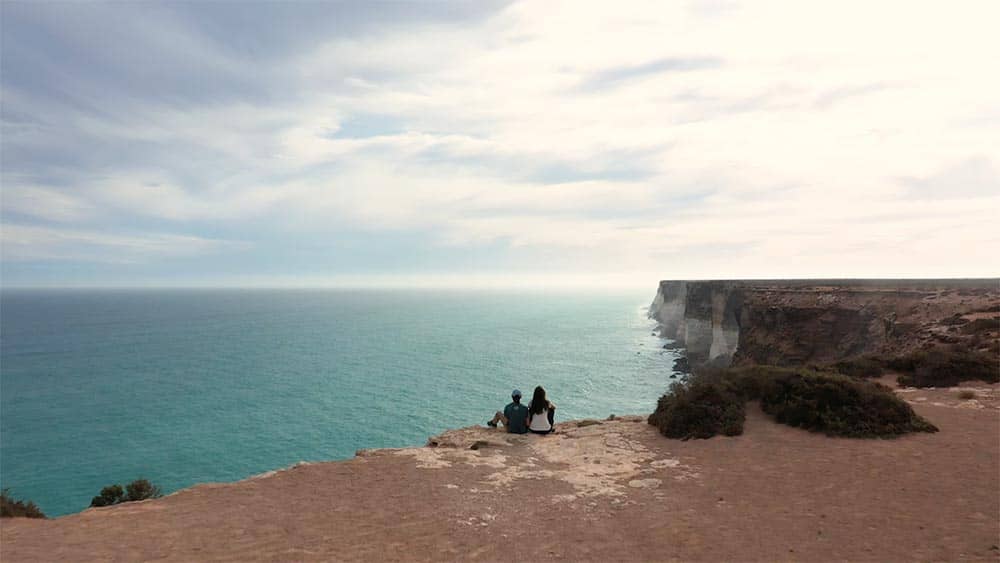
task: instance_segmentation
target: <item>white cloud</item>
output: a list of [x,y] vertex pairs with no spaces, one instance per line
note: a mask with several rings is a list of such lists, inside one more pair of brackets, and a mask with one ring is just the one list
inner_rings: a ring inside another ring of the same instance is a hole
[[[531,271],[563,252],[565,271],[647,271],[659,261],[672,277],[996,274],[995,261],[985,247],[997,243],[993,225],[1000,211],[996,184],[1000,142],[994,122],[969,117],[1000,112],[1000,81],[991,70],[1000,62],[1000,50],[989,40],[1000,10],[995,2],[958,2],[947,5],[852,1],[826,5],[786,1],[763,1],[692,10],[688,3],[516,2],[490,18],[460,26],[435,23],[383,27],[369,34],[335,37],[261,72],[261,80],[286,79],[288,95],[190,107],[138,102],[121,115],[83,114],[72,125],[80,136],[147,148],[142,157],[103,161],[68,191],[33,180],[5,186],[4,209],[83,229],[99,217],[139,216],[171,223],[182,233],[187,225],[210,223],[319,239],[337,231],[430,233],[428,251],[503,246],[508,267]],[[252,80],[254,71],[205,42],[195,40],[185,48],[221,74]],[[399,129],[367,138],[337,137],[345,122],[358,116],[382,116]],[[36,256],[63,257],[49,237],[22,235],[18,247],[40,246]],[[949,193],[953,182],[962,199],[922,202],[922,192]],[[20,141],[39,148],[51,137],[25,135]],[[93,257],[116,245],[89,241]]]
[[51,228],[13,224],[4,224],[2,232],[3,260],[8,261],[66,260],[85,262],[92,261],[103,263],[141,263],[163,258],[193,256],[216,252],[228,248],[241,246],[241,242],[214,240],[190,236],[156,233],[146,233],[132,236],[99,232]]

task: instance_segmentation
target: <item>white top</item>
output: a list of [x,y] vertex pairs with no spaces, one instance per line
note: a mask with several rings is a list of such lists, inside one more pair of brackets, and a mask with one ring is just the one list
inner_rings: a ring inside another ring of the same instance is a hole
[[531,418],[531,422],[529,426],[529,430],[540,431],[545,431],[552,430],[548,420],[548,409],[543,409],[541,413],[537,414],[533,413],[530,414]]

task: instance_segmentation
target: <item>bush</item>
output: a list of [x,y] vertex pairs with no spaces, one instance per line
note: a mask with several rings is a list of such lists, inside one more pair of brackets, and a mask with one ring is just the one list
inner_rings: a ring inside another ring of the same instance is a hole
[[940,347],[929,350],[923,350],[889,360],[886,365],[893,370],[905,372],[896,379],[900,385],[915,387],[953,387],[964,381],[977,380],[992,383],[1000,382],[1000,366],[996,357],[988,353],[977,352],[960,347]]
[[117,484],[114,485],[103,487],[98,496],[93,497],[90,506],[95,507],[110,506],[124,501],[124,492],[121,486]]
[[124,490],[119,484],[111,485],[103,488],[98,496],[93,497],[90,506],[95,507],[109,506],[126,502],[136,501],[157,498],[162,496],[161,490],[146,479],[138,479],[128,484]]
[[980,318],[972,321],[962,326],[961,331],[966,334],[970,334],[996,331],[1000,330],[1000,317],[993,317],[989,318]]
[[878,383],[863,381],[836,374],[803,371],[781,370],[764,383],[760,399],[762,410],[775,417],[777,422],[833,436],[861,438],[892,437],[911,432],[936,432],[937,428],[916,414],[908,404],[894,394],[892,390]]
[[882,376],[884,368],[882,361],[877,358],[870,356],[862,356],[839,361],[829,366],[833,371],[847,376],[859,378],[870,378]]
[[958,395],[959,399],[964,400],[969,400],[976,399],[977,397],[976,393],[971,390],[962,390]]
[[26,501],[16,500],[10,496],[9,489],[3,489],[0,493],[0,517],[16,517],[39,518],[46,518],[43,512],[31,501]]
[[772,415],[777,422],[833,436],[864,438],[893,437],[906,433],[919,431],[936,432],[937,428],[914,413],[911,407],[883,385],[836,374],[804,369],[778,368],[766,365],[695,373],[685,384],[675,384],[669,393],[660,398],[656,410],[647,420],[669,438],[708,438],[718,434],[741,435],[745,416],[745,402],[758,399],[765,413]]
[[160,489],[145,479],[140,479],[128,484],[126,488],[127,494],[125,501],[136,501],[162,497]]
[[952,326],[963,325],[969,323],[970,321],[962,316],[959,312],[955,314],[940,321],[941,325]]
[[648,423],[657,427],[664,436],[677,439],[708,438],[718,434],[730,436],[742,434],[745,415],[745,399],[736,393],[730,385],[723,381],[704,377],[692,377],[687,382],[675,384],[671,387],[671,391],[660,398],[656,409],[648,419]]

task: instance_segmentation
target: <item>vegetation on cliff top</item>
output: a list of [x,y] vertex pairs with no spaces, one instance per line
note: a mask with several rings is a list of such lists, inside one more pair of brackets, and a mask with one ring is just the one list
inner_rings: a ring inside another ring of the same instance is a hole
[[900,385],[916,387],[954,387],[963,381],[976,380],[992,383],[1000,382],[1000,360],[993,354],[974,351],[958,346],[952,347],[940,347],[929,350],[923,350],[886,361],[886,367],[901,372],[897,379]]
[[162,496],[161,490],[146,479],[139,479],[130,483],[123,489],[121,485],[117,484],[104,487],[98,496],[93,497],[90,506],[95,507],[109,506],[122,503],[157,498]]
[[958,345],[952,346],[938,346],[889,359],[885,359],[874,356],[862,356],[843,360],[817,370],[825,369],[856,378],[868,378],[881,376],[887,369],[901,373],[896,379],[901,386],[922,387],[953,387],[964,381],[978,380],[993,384],[1000,381],[1000,360],[994,351],[985,352]]
[[17,517],[40,518],[46,518],[45,514],[31,501],[16,500],[10,496],[9,489],[3,489],[0,493],[0,517]]
[[742,434],[745,415],[745,400],[729,382],[717,378],[699,377],[693,376],[684,383],[677,383],[672,386],[670,391],[659,399],[657,408],[648,419],[649,424],[656,425],[665,436],[676,439],[707,438],[720,434],[729,436]]
[[647,420],[667,437],[685,439],[710,437],[718,434],[737,435],[742,433],[747,401],[758,400],[764,412],[773,416],[777,422],[833,436],[864,438],[894,437],[910,432],[934,432],[938,429],[916,414],[908,404],[883,385],[836,374],[804,369],[779,368],[770,366],[753,366],[697,373],[685,382],[674,385],[669,393],[660,398],[656,411]]

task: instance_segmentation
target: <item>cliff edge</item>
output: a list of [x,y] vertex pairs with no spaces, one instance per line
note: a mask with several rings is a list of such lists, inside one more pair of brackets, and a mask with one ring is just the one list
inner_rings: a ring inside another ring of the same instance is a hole
[[711,281],[661,280],[649,314],[660,323],[660,334],[685,346],[690,364],[719,366],[755,364],[785,365],[826,364],[867,355],[892,357],[943,344],[997,354],[1000,334],[1000,279],[979,279],[971,280],[745,280]]
[[974,388],[978,401],[960,401],[952,390],[909,390],[902,395],[942,431],[883,441],[835,439],[774,423],[757,408],[749,408],[744,433],[739,437],[684,441],[665,439],[641,417],[563,422],[554,436],[511,435],[485,427],[462,428],[431,439],[431,447],[362,451],[352,460],[299,465],[235,483],[199,485],[162,498],[100,508],[50,520],[18,518],[0,520],[3,561],[255,561],[262,560],[329,561],[496,561],[500,560],[633,561],[922,560],[995,559],[1000,498],[996,493],[1000,462],[996,384]]

